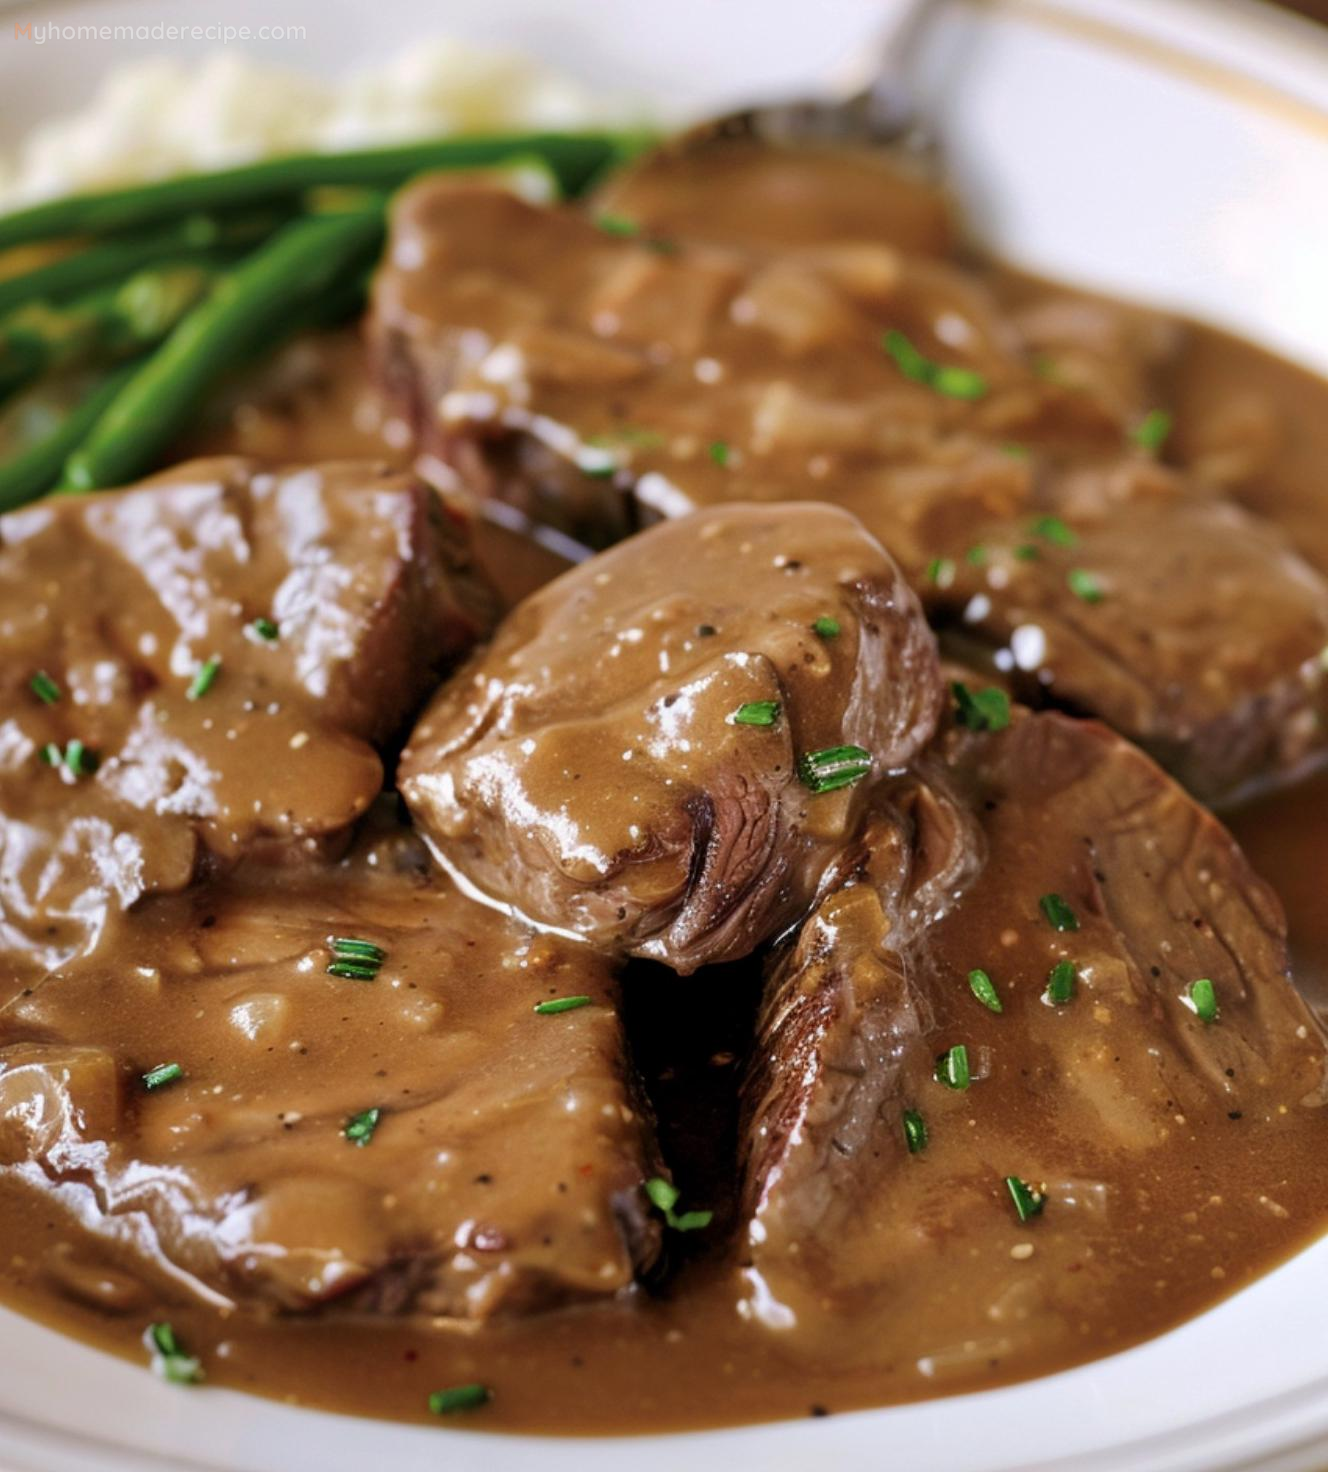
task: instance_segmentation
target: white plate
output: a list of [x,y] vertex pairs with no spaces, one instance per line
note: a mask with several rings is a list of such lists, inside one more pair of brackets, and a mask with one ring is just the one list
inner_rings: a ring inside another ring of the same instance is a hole
[[[925,55],[919,80],[984,239],[1020,263],[1190,311],[1236,328],[1328,372],[1328,42],[1313,28],[1259,7],[1181,0],[998,0],[954,9]],[[363,1472],[364,1467],[457,1472],[661,1472],[759,1464],[765,1472],[886,1466],[905,1472],[1234,1472],[1319,1472],[1328,1462],[1328,1239],[1213,1311],[1150,1344],[1073,1371],[1008,1389],[895,1409],[676,1438],[578,1441],[501,1437],[372,1423],[300,1411],[218,1390],[187,1394],[12,1316],[0,1314],[0,1464],[5,1472]],[[166,19],[305,25],[306,40],[263,48],[265,59],[330,72],[393,55],[413,38],[438,32],[523,48],[586,79],[653,94],[669,110],[702,111],[737,96],[794,90],[848,67],[880,21],[884,5],[867,0],[403,0],[368,7],[335,0],[229,0],[224,8],[130,0],[6,11],[0,26],[0,137],[82,102],[103,70],[153,50],[151,43],[66,42],[39,47],[10,33],[31,18],[136,25]]]

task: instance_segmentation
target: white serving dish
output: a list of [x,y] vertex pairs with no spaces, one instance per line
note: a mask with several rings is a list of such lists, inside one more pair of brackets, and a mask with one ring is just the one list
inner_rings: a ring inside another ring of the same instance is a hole
[[[953,6],[924,55],[918,81],[984,240],[1020,264],[1202,315],[1328,370],[1328,35],[1259,5],[1189,0],[996,0]],[[458,1472],[667,1472],[758,1464],[766,1472],[888,1467],[907,1472],[1316,1472],[1328,1465],[1328,1239],[1204,1316],[1146,1345],[1063,1374],[1001,1390],[899,1408],[675,1438],[575,1441],[389,1425],[301,1411],[219,1390],[182,1394],[134,1368],[0,1312],[0,1472],[361,1472],[365,1467]],[[40,48],[9,33],[30,19],[134,25],[189,16],[256,26],[278,20],[305,25],[306,40],[259,50],[267,59],[315,71],[344,71],[438,32],[524,49],[583,78],[651,96],[665,113],[701,113],[743,96],[795,92],[849,70],[889,5],[845,0],[405,0],[368,7],[335,0],[229,0],[224,18],[183,0],[86,0],[6,11],[0,26],[0,143],[42,117],[80,105],[104,70],[153,51],[152,42],[56,42]],[[200,54],[207,46],[180,43],[172,55]]]

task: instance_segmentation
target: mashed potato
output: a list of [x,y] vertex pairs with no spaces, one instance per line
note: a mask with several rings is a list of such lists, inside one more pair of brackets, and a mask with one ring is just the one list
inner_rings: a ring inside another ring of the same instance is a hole
[[391,64],[331,83],[263,64],[230,50],[192,67],[160,58],[117,70],[107,78],[87,108],[44,125],[28,136],[11,159],[0,160],[0,210],[52,196],[224,167],[282,153],[351,149],[464,132],[573,128],[635,119],[636,113],[623,99],[606,98],[524,59],[450,40],[417,43]]

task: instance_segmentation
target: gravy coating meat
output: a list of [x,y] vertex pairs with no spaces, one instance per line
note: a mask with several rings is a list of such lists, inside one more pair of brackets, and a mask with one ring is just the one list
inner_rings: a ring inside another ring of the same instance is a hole
[[[0,522],[0,1284],[4,1301],[158,1370],[347,1412],[523,1431],[643,1433],[876,1407],[1063,1370],[1176,1326],[1308,1244],[1328,1223],[1328,1039],[1310,1004],[1323,1005],[1322,806],[1328,595],[1320,470],[1328,453],[1326,386],[1216,331],[1031,279],[977,258],[931,166],[829,140],[797,146],[702,131],[640,157],[577,206],[536,208],[481,174],[421,179],[398,195],[364,333],[317,326],[216,390],[180,443],[203,458],[129,490],[47,499]],[[70,463],[90,485],[151,456],[140,394],[129,440],[95,430]],[[1233,819],[1290,910],[1294,984],[1281,902],[1199,802],[1267,784]]]
[[[767,1325],[799,1323],[801,1346],[819,1353],[848,1309],[869,1298],[881,1315],[925,1318],[932,1350],[918,1357],[919,1373],[966,1380],[991,1358],[1010,1368],[1083,1330],[1106,1343],[1122,1295],[1152,1324],[1163,1322],[1177,1298],[1198,1295],[1279,1210],[1328,1094],[1328,1039],[1288,979],[1284,914],[1223,827],[1137,750],[1096,723],[1017,711],[1008,730],[976,733],[954,725],[907,784],[882,793],[842,887],[825,898],[771,974],[748,1086],[745,1195],[750,1222],[745,1262]],[[937,1251],[956,1266],[939,1281],[919,1269]],[[1248,1159],[1238,1182],[1223,1183],[1233,1151]],[[1175,1221],[1193,1222],[1193,1237],[1175,1241]]]
[[722,507],[652,529],[556,580],[511,613],[488,648],[428,708],[402,757],[400,789],[443,862],[491,898],[609,949],[660,960],[685,974],[706,963],[741,958],[801,915],[860,819],[870,776],[906,766],[930,736],[939,713],[941,688],[934,641],[914,597],[889,557],[850,515],[831,506]]
[[[343,862],[270,870],[254,865],[114,920],[99,947],[56,971],[0,1012],[0,1189],[44,1194],[61,1216],[63,1249],[48,1253],[43,1270],[56,1281],[94,1279],[99,1261],[127,1271],[157,1292],[269,1314],[332,1306],[364,1315],[423,1315],[466,1323],[626,1292],[660,1252],[660,1230],[642,1188],[659,1174],[649,1113],[635,1085],[617,1013],[617,989],[608,965],[583,946],[544,936],[462,898],[436,873],[416,836],[376,819]],[[571,996],[586,1000],[569,1010],[538,1013],[535,1006]]]
[[58,498],[0,519],[0,645],[4,646],[0,774],[0,911],[13,979],[60,964],[95,937],[107,911],[186,885],[204,864],[224,865],[245,854],[273,858],[344,840],[384,784],[378,745],[392,739],[440,674],[466,651],[487,624],[489,596],[470,563],[463,528],[419,481],[363,463],[271,471],[245,459],[221,458],[187,464],[134,488],[91,498]]
[[[767,167],[791,169],[800,199],[819,177],[827,226],[816,240],[789,241],[765,170],[753,166],[750,195],[734,185],[734,210],[707,212],[710,167],[726,180],[734,160],[725,150],[651,168],[609,193],[605,204],[641,215],[538,209],[498,190],[433,179],[408,189],[396,206],[389,257],[376,282],[369,337],[380,380],[429,457],[478,496],[500,498],[599,545],[643,522],[721,501],[823,498],[851,509],[897,558],[929,612],[1016,677],[1024,698],[1098,715],[1152,752],[1203,797],[1221,796],[1269,770],[1291,770],[1322,743],[1328,587],[1273,526],[1156,455],[1166,422],[1157,400],[1184,334],[1154,314],[1047,293],[1040,299],[1008,300],[1000,279],[939,254],[909,226],[897,244],[878,227],[870,190],[855,214],[836,166],[778,155]],[[670,180],[687,177],[671,212]]]

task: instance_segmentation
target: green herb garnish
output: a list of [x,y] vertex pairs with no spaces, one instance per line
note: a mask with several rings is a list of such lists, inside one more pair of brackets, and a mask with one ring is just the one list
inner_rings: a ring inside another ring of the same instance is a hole
[[257,638],[267,643],[275,643],[279,637],[279,625],[269,617],[261,616],[254,619],[250,626]]
[[713,1212],[709,1210],[696,1210],[678,1214],[674,1211],[680,1195],[677,1187],[662,1178],[655,1177],[647,1181],[644,1186],[645,1193],[653,1206],[664,1216],[667,1225],[670,1229],[681,1232],[701,1229],[709,1225],[713,1218]]
[[59,686],[46,671],[42,670],[34,674],[29,681],[30,688],[41,701],[49,705],[57,703],[61,697],[61,691]]
[[1149,411],[1131,433],[1131,439],[1141,448],[1150,453],[1157,453],[1168,438],[1173,425],[1173,415],[1164,409],[1156,408]]
[[1011,718],[1009,698],[1003,690],[993,686],[973,692],[962,682],[954,681],[951,688],[956,703],[955,716],[959,724],[973,731],[1001,731],[1009,726]]
[[1033,1187],[1017,1176],[1005,1177],[1005,1184],[1020,1222],[1024,1222],[1042,1213],[1045,1203],[1045,1196],[1042,1191]]
[[204,1377],[200,1362],[197,1357],[186,1354],[182,1349],[172,1326],[164,1321],[148,1325],[144,1335],[144,1341],[152,1356],[152,1366],[155,1372],[170,1383],[184,1385],[200,1383]]
[[197,670],[186,692],[187,699],[198,700],[207,694],[214,684],[221,667],[222,661],[220,656],[212,655]]
[[343,1128],[342,1133],[347,1142],[363,1148],[371,1142],[381,1117],[381,1108],[373,1107],[349,1118]]
[[1026,561],[1035,561],[1040,559],[1041,551],[1035,544],[1025,543],[1017,546],[1014,550],[1014,556],[1017,560]]
[[64,754],[64,765],[76,777],[91,775],[96,770],[98,762],[96,755],[81,740],[73,739],[67,743]]
[[1044,516],[1037,519],[1030,528],[1030,534],[1043,539],[1055,545],[1065,548],[1071,548],[1076,544],[1077,538],[1075,534],[1062,519],[1054,516]]
[[852,785],[870,773],[872,765],[871,754],[857,745],[846,745],[806,753],[798,759],[798,774],[803,783],[814,793],[821,794]]
[[915,1110],[907,1109],[902,1114],[903,1131],[909,1154],[918,1154],[926,1148],[929,1138],[928,1130],[923,1116]]
[[839,636],[841,632],[841,626],[837,619],[829,616],[822,616],[814,620],[811,626],[813,632],[819,637],[825,640],[831,640]]
[[1078,567],[1068,570],[1066,577],[1067,585],[1075,595],[1087,603],[1094,604],[1101,602],[1104,596],[1104,591],[1096,575],[1090,571]]
[[560,998],[552,999],[536,1004],[533,1009],[537,1015],[555,1015],[574,1010],[592,1004],[592,998],[588,995],[575,995]]
[[972,969],[968,974],[968,983],[973,994],[979,1002],[989,1010],[998,1014],[1003,1012],[1003,1005],[996,989],[987,972],[981,969]]
[[941,587],[947,587],[953,582],[956,569],[955,563],[951,558],[932,558],[927,567],[927,577],[930,582]]
[[714,464],[721,467],[727,467],[730,462],[730,447],[726,441],[715,441],[710,444],[708,451],[709,457]]
[[184,1070],[178,1062],[172,1062],[155,1066],[141,1076],[144,1087],[149,1091],[153,1091],[179,1080],[184,1076]]
[[342,978],[368,981],[375,979],[386,958],[386,952],[374,943],[356,938],[333,936],[328,943],[334,959],[326,969],[327,974]]
[[971,1080],[970,1066],[967,1048],[962,1044],[957,1044],[940,1054],[936,1063],[935,1074],[936,1080],[952,1090],[961,1091],[969,1087]]
[[1039,906],[1044,916],[1053,929],[1063,932],[1074,932],[1079,930],[1079,922],[1073,909],[1059,894],[1049,893],[1042,896],[1039,901]]
[[974,544],[965,551],[965,561],[974,566],[981,566],[985,564],[987,557],[987,548],[982,544]]
[[597,227],[607,234],[623,237],[633,237],[641,234],[641,227],[638,222],[625,215],[605,212],[598,215],[595,220]]
[[1048,1002],[1054,1005],[1065,1005],[1072,1000],[1075,992],[1077,973],[1074,963],[1066,958],[1055,964],[1050,970],[1045,996]]
[[1210,978],[1200,978],[1192,983],[1188,992],[1188,1003],[1202,1022],[1209,1024],[1217,1020],[1219,1015],[1219,1007],[1214,984]]
[[478,1383],[470,1383],[432,1392],[428,1398],[428,1408],[434,1415],[444,1415],[480,1408],[491,1400],[491,1393],[487,1387]]
[[985,377],[974,370],[957,366],[940,364],[928,358],[899,330],[893,328],[884,335],[882,345],[901,372],[909,380],[923,384],[945,396],[968,401],[978,400],[987,394],[989,386]]
[[775,724],[780,712],[780,702],[772,700],[742,703],[730,716],[731,723],[767,727]]
[[71,739],[63,750],[55,743],[46,743],[41,749],[41,759],[45,764],[55,767],[63,766],[75,778],[91,775],[97,770],[98,756],[79,739]]

